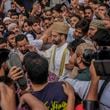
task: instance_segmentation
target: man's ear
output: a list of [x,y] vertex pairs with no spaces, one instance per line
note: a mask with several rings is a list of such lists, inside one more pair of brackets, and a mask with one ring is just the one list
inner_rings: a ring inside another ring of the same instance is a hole
[[80,64],[82,62],[82,58],[83,57],[79,56],[77,58],[77,64]]

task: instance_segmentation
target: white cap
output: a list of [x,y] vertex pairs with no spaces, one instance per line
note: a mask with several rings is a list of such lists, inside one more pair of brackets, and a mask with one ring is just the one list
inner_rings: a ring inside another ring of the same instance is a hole
[[9,23],[8,30],[8,31],[12,31],[15,26],[16,28],[17,24],[15,23],[11,23],[10,25]]
[[9,20],[11,21],[13,20],[9,17],[5,17],[3,20],[3,24],[4,23]]

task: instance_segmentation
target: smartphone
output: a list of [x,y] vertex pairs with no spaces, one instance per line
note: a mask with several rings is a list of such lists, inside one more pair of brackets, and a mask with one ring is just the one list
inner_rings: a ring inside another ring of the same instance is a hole
[[103,77],[108,76],[110,76],[110,60],[96,60],[95,62],[94,60],[94,65],[96,72],[98,76],[105,76]]
[[[16,52],[10,52],[9,57],[8,63],[9,69],[14,66],[19,67],[20,67],[22,71],[23,69],[22,63],[19,56]],[[27,81],[25,75],[23,75],[23,77],[18,79],[17,82],[17,86],[18,86],[23,90],[27,88]]]

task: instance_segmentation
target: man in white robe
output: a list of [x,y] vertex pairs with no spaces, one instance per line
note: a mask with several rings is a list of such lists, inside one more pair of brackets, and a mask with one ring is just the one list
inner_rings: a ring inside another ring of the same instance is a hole
[[66,74],[67,72],[65,68],[65,64],[68,64],[70,56],[69,51],[67,48],[68,43],[67,45],[66,40],[69,27],[68,26],[68,25],[62,22],[57,22],[53,24],[52,29],[52,40],[54,45],[49,49],[44,52],[38,51],[39,54],[42,55],[48,59],[49,63],[49,72],[54,74],[58,77],[60,77]]

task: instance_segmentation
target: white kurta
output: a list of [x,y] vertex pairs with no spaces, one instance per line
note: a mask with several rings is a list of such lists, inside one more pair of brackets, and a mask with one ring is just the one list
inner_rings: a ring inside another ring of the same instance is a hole
[[[49,71],[56,74],[58,77],[59,75],[59,73],[61,64],[62,58],[64,54],[65,48],[67,48],[67,43],[66,43],[60,47],[57,48],[56,45],[54,45],[49,49],[44,52],[39,52],[40,55],[42,55],[48,59],[49,63]],[[68,49],[66,52],[66,56],[64,60],[65,60],[64,63],[67,64],[68,64],[70,56],[69,53]],[[66,75],[64,74],[68,72],[67,71],[65,68],[65,65],[63,71],[62,75]],[[54,50],[56,47],[55,54],[56,55],[52,55],[54,54]],[[54,60],[53,62],[53,58],[55,56]]]

